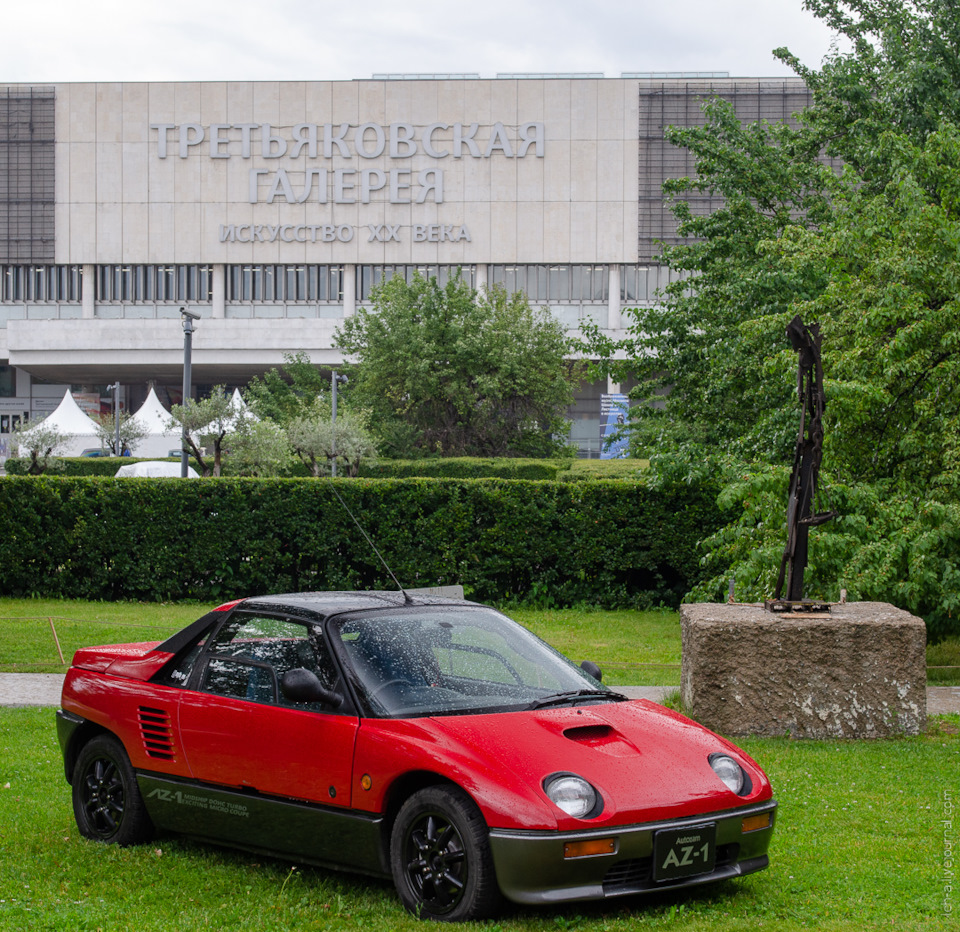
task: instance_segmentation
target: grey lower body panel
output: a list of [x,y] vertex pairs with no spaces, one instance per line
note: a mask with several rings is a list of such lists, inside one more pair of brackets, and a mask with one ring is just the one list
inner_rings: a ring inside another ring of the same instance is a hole
[[[490,843],[499,885],[504,895],[512,901],[527,904],[544,904],[599,899],[682,888],[745,875],[766,868],[769,864],[767,853],[774,826],[776,802],[769,802],[677,820],[568,832],[490,830]],[[657,880],[653,860],[656,832],[698,827],[707,822],[715,826],[715,859],[710,870],[674,879]],[[565,845],[599,839],[612,839],[612,852],[579,857],[565,857]],[[767,813],[771,814],[769,827],[743,832],[743,818]]]
[[288,799],[270,797],[177,779],[153,773],[139,772],[137,776],[138,784],[150,817],[157,827],[199,839],[325,866],[381,876],[389,876],[381,837],[381,817]]

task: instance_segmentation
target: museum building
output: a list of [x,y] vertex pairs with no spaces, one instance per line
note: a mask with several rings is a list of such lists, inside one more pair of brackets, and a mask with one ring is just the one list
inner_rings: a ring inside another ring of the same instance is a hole
[[[135,412],[153,386],[166,405],[181,401],[183,346],[181,307],[199,315],[192,344],[193,383],[198,396],[220,383],[232,391],[299,350],[327,369],[344,361],[333,345],[337,325],[369,302],[373,287],[392,275],[464,276],[470,284],[524,292],[575,332],[586,319],[615,335],[622,332],[622,309],[653,303],[667,273],[658,262],[660,244],[676,242],[675,225],[661,191],[665,179],[693,174],[689,155],[664,141],[665,126],[702,124],[701,103],[713,94],[731,100],[743,122],[787,120],[810,102],[800,79],[639,73],[609,79],[599,75],[376,75],[370,80],[311,82],[88,83],[0,86],[0,456],[15,422],[52,412],[68,387],[89,411],[112,410],[107,384],[121,383],[121,405]],[[618,386],[583,383],[570,414],[580,455],[598,456],[602,397]],[[706,193],[691,202],[698,213],[718,206]]]

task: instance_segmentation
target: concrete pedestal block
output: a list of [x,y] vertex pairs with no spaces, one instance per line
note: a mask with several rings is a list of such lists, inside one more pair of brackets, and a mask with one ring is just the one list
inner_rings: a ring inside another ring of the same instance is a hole
[[773,613],[758,605],[694,604],[681,606],[682,654],[682,700],[689,715],[713,730],[728,735],[791,736],[805,738],[876,738],[897,735],[916,735],[926,727],[926,633],[924,621],[886,603],[863,603],[833,605],[829,614]]

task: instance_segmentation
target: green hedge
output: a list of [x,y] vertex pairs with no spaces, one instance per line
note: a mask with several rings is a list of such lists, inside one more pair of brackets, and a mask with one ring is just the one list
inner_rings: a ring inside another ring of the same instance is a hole
[[[393,587],[377,558],[337,500],[332,481],[285,479],[222,479],[218,481],[29,477],[0,479],[0,594],[115,600],[223,599],[271,592]],[[586,603],[609,607],[677,603],[699,578],[698,541],[720,526],[714,490],[687,486],[653,492],[640,483],[424,479],[354,480],[337,481],[335,486],[390,564],[401,583],[410,587],[461,583],[470,596],[481,600],[550,600],[559,605]]]
[[[150,462],[161,460],[172,462],[180,462],[180,458],[154,457],[143,458],[133,457],[63,457],[58,459],[63,466],[62,470],[54,470],[48,475],[63,477],[115,477],[117,471],[121,466],[139,462]],[[4,468],[8,475],[17,476],[27,475],[29,459],[11,457],[5,461]],[[197,464],[191,456],[189,462],[190,466],[197,470]]]
[[[409,460],[383,460],[361,468],[361,477],[387,479],[431,477],[465,479],[471,478],[588,480],[620,478],[635,479],[646,461],[632,460],[594,460],[455,457]],[[137,457],[65,457],[60,459],[64,469],[50,474],[69,477],[92,476],[114,476],[119,466],[145,460]],[[6,461],[6,471],[11,475],[25,475],[29,460],[11,458]],[[310,477],[307,467],[295,460],[290,466],[287,477]],[[229,459],[224,460],[224,473],[230,475]],[[198,468],[192,456],[189,465]],[[179,462],[179,458],[166,458],[171,462]]]
[[496,478],[505,479],[556,479],[559,471],[570,468],[570,460],[559,461],[540,459],[459,457],[410,460],[383,460],[360,468],[360,477],[391,479],[432,477],[436,478],[459,479]]

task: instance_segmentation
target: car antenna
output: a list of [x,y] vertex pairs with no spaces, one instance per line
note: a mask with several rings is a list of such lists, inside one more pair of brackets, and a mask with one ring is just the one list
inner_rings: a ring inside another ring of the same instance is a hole
[[403,596],[406,604],[412,604],[413,600],[399,582],[384,558],[360,523],[346,504],[331,481],[331,487],[339,502],[356,525],[367,542],[376,554],[400,592]]

